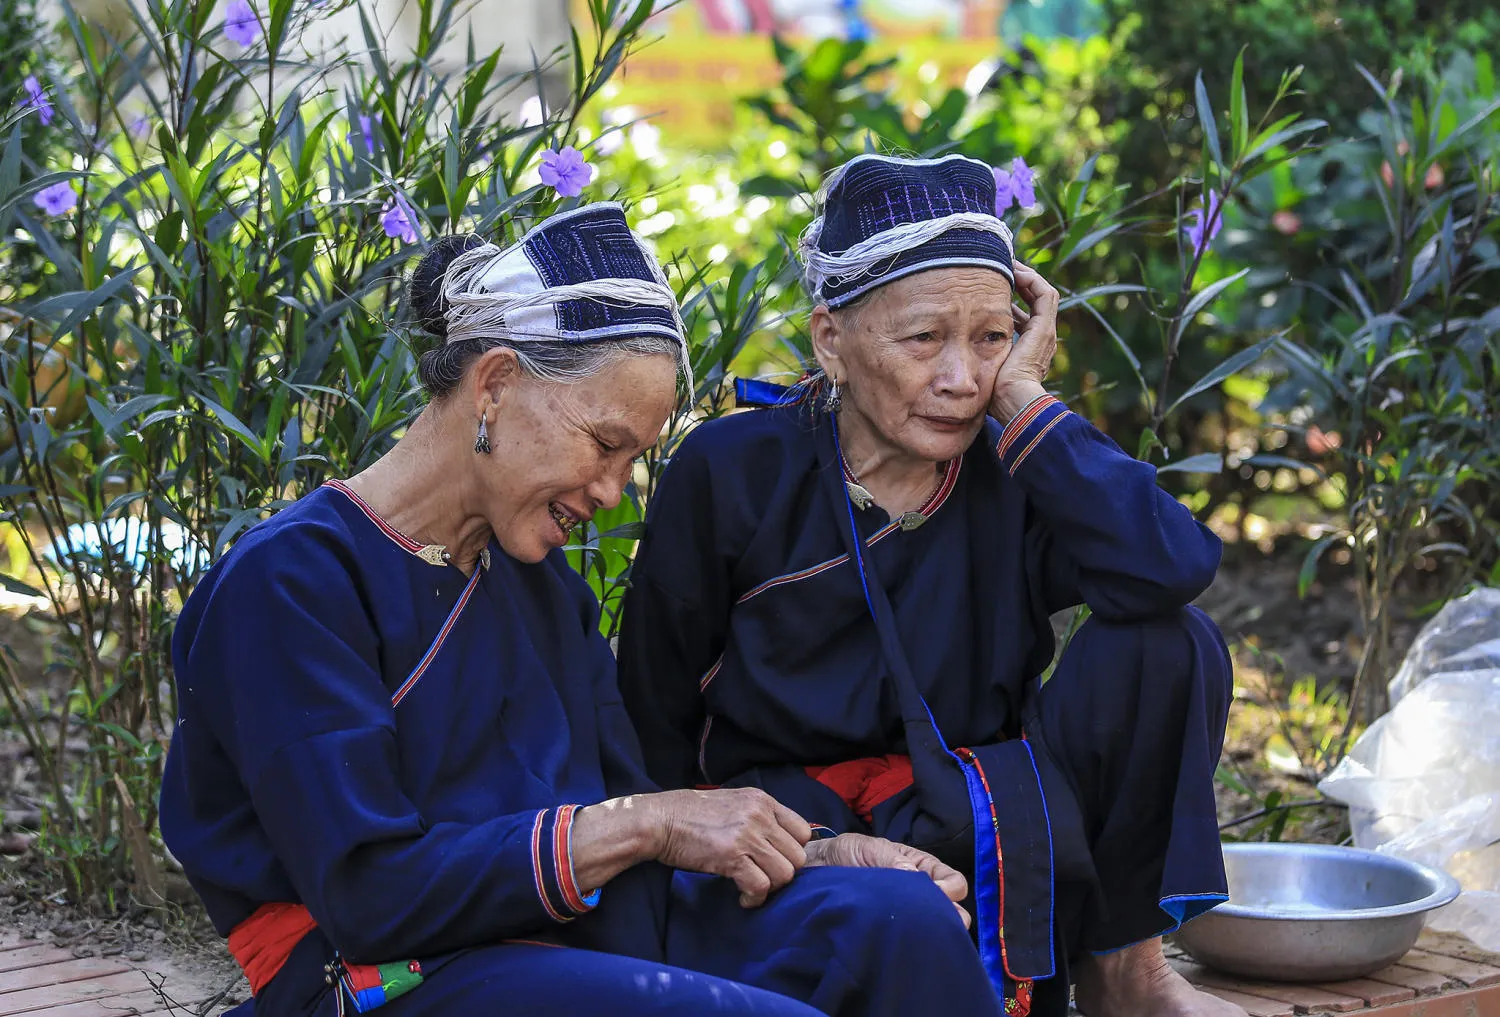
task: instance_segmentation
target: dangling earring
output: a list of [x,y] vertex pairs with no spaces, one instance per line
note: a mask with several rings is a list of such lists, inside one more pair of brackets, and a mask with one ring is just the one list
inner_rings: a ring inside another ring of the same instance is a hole
[[491,454],[492,448],[487,431],[487,420],[484,414],[479,418],[477,435],[474,446],[474,452],[477,454]]
[[825,409],[832,414],[837,414],[841,407],[840,384],[836,378],[831,380],[827,394],[825,398]]

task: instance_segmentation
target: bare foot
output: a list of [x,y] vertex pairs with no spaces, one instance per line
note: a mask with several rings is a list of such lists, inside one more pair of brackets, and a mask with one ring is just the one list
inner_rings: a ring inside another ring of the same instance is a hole
[[1089,958],[1079,965],[1074,987],[1076,1007],[1088,1017],[1248,1017],[1242,1008],[1196,989],[1170,966],[1162,951],[1160,938],[1139,943],[1114,953]]

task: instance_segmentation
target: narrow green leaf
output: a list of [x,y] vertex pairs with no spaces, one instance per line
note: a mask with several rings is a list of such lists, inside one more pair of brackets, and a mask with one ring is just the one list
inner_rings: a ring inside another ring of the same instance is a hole
[[10,592],[18,595],[41,598],[46,596],[44,592],[4,573],[0,573],[0,585]]
[[137,266],[117,273],[102,285],[94,289],[63,294],[43,301],[33,309],[33,316],[43,318],[55,311],[64,310],[69,311],[53,329],[54,338],[60,338],[70,333],[81,322],[111,300],[131,283],[144,266]]
[[1168,409],[1168,415],[1190,398],[1217,385],[1230,376],[1248,367],[1260,359],[1276,342],[1279,336],[1275,336],[1264,340],[1222,362],[1206,374],[1173,402]]
[[1105,330],[1130,365],[1135,379],[1144,397],[1150,400],[1151,390],[1143,375],[1139,359],[1129,345],[1103,314],[1091,304],[1085,302],[1079,305],[1093,317]]
[[1244,47],[1237,55],[1233,68],[1230,92],[1230,101],[1231,139],[1234,158],[1238,161],[1244,151],[1248,134],[1248,115],[1244,84]]
[[21,162],[21,133],[19,125],[12,130],[7,140],[3,154],[0,154],[0,208],[7,203],[19,186]]
[[215,401],[199,395],[199,398],[223,426],[243,442],[263,462],[269,458],[260,438],[233,414]]
[[1115,222],[1089,233],[1078,241],[1076,245],[1066,249],[1061,255],[1057,263],[1058,266],[1066,265],[1127,225],[1122,222]]
[[1215,771],[1215,781],[1235,792],[1248,797],[1254,797],[1253,791],[1221,761]]
[[1428,155],[1429,160],[1435,160],[1471,130],[1488,119],[1500,110],[1500,99],[1496,99],[1481,110],[1466,120],[1444,138]]
[[752,177],[739,187],[740,193],[754,196],[779,197],[794,197],[804,192],[804,187],[799,181],[780,178],[765,174]]
[[1199,473],[1215,474],[1223,472],[1224,458],[1221,453],[1204,453],[1191,456],[1181,460],[1168,462],[1157,467],[1157,473],[1172,472]]
[[1195,78],[1195,98],[1200,124],[1209,153],[1215,165],[1223,167],[1223,160],[1215,117],[1200,70]]
[[1091,180],[1095,171],[1098,156],[1096,152],[1088,158],[1074,182],[1079,185],[1076,200],[1072,213],[1075,217],[1080,214],[1087,196]]
[[1148,292],[1148,288],[1144,286],[1135,284],[1108,284],[1069,294],[1059,303],[1059,311],[1073,307],[1099,297],[1118,294]]
[[1454,554],[1462,556],[1471,554],[1470,548],[1463,544],[1447,541],[1433,543],[1422,546],[1415,552],[1415,556],[1423,556],[1441,554]]
[[1252,161],[1274,147],[1281,145],[1293,138],[1319,130],[1327,126],[1325,121],[1318,119],[1312,119],[1300,122],[1293,126],[1259,136],[1251,150],[1245,157],[1246,162]]
[[1144,427],[1138,445],[1136,458],[1146,462],[1153,449],[1166,449],[1159,437],[1151,427]]
[[1298,574],[1297,586],[1299,599],[1305,597],[1316,576],[1318,564],[1324,552],[1333,542],[1345,539],[1343,534],[1335,533],[1323,537],[1310,548],[1304,559]]
[[1228,277],[1218,280],[1196,293],[1185,308],[1181,316],[1185,322],[1190,323],[1196,314],[1205,308],[1226,289],[1243,278],[1249,273],[1250,269],[1246,268],[1239,271]]

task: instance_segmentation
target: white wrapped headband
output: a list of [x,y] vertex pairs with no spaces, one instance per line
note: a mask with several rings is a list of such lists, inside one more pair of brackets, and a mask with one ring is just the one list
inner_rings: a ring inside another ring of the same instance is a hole
[[897,256],[919,247],[952,230],[963,229],[989,232],[999,236],[1013,258],[1013,234],[1008,225],[996,216],[973,212],[961,212],[933,219],[904,223],[860,241],[843,252],[833,253],[822,251],[818,246],[825,219],[820,214],[802,234],[799,243],[805,285],[815,301],[822,301],[825,283],[843,284],[867,275]]

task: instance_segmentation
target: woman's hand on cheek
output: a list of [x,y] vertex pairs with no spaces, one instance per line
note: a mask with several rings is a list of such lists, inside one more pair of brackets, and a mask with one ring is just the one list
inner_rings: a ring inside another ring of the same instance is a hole
[[1043,382],[1050,370],[1057,345],[1057,317],[1060,298],[1058,291],[1029,266],[1015,261],[1016,295],[1028,305],[1029,312],[1015,306],[1013,313],[1018,336],[1008,356],[997,374],[989,413],[1004,424],[1038,396],[1045,394]]

